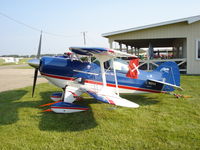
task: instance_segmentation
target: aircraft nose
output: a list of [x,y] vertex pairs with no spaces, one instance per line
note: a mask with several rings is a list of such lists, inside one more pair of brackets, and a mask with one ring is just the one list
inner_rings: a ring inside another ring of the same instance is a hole
[[40,60],[41,59],[32,59],[28,61],[28,63],[31,67],[38,68],[39,68]]

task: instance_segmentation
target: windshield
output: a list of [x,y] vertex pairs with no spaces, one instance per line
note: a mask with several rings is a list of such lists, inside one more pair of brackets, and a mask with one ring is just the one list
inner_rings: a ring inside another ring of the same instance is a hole
[[[129,69],[128,70],[129,61],[128,60],[124,60],[117,58],[116,59],[115,57],[114,62],[112,65],[112,61],[111,60],[104,62],[104,68],[108,70],[113,70],[113,66],[114,63],[115,70],[125,73],[127,73]],[[94,61],[92,62],[95,63],[99,65],[100,65],[99,61],[97,59]]]
[[[114,61],[114,65],[115,69],[123,72],[127,73],[129,69],[128,70],[128,66],[129,62],[128,61],[117,58],[115,58]],[[111,65],[112,70],[113,68],[113,66]]]

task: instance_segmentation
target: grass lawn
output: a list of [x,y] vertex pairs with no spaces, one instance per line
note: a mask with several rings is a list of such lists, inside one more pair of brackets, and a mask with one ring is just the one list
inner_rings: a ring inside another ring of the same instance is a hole
[[41,84],[37,86],[34,98],[31,98],[31,87],[24,88],[0,93],[0,149],[31,149],[35,150],[42,149],[49,149],[47,150],[56,149],[58,150],[67,149],[71,150],[76,149],[146,149],[181,149],[192,150],[200,148],[200,91],[200,76],[182,76],[182,86],[185,90],[179,93],[192,96],[191,98],[183,99],[177,99],[171,95],[161,94],[125,95],[124,97],[141,105],[138,109],[116,107],[98,102],[91,98],[86,98],[79,104],[90,107],[90,111],[70,114],[57,114],[50,112],[42,113],[38,105],[47,103],[52,101],[49,98],[52,92],[60,90],[57,88],[48,84]]
[[14,63],[4,63],[6,62],[2,59],[0,59],[0,66],[11,65],[16,65],[27,64],[27,61],[31,59],[32,58],[22,58],[24,59],[20,59],[18,64]]

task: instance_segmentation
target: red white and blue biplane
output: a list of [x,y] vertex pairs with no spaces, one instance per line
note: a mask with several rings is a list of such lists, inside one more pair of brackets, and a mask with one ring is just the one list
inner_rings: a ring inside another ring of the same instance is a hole
[[[46,111],[52,111],[58,113],[67,113],[78,112],[88,110],[87,107],[76,105],[73,102],[77,100],[85,92],[95,99],[105,103],[107,103],[118,106],[136,108],[140,105],[123,98],[118,94],[125,93],[157,93],[174,91],[174,88],[180,88],[180,76],[179,69],[176,63],[172,62],[167,62],[163,63],[153,71],[149,72],[138,69],[138,58],[134,55],[110,49],[95,47],[92,48],[88,47],[69,47],[71,53],[65,56],[53,57],[44,57],[40,58],[41,44],[41,37],[38,52],[37,59],[33,59],[28,62],[30,66],[34,67],[35,71],[32,95],[34,92],[38,71],[40,71],[41,75],[53,84],[63,89],[63,92],[55,93],[50,98],[56,102],[49,104],[51,108]],[[129,58],[129,62],[120,58]]]

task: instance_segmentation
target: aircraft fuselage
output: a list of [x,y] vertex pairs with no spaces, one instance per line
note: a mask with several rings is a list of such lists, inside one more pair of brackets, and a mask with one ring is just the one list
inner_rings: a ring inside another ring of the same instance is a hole
[[[78,82],[90,88],[100,88],[102,85],[102,79],[100,67],[98,63],[80,62],[82,61],[76,60],[71,61],[73,60],[67,58],[55,57],[43,57],[41,60],[40,68],[39,69],[42,75],[48,80],[55,85],[61,88],[65,88],[68,85],[72,84],[75,80],[79,80]],[[148,72],[141,70],[139,70],[139,74],[138,79],[134,79],[126,77],[126,72],[120,70],[116,70],[116,73],[118,84],[119,93],[152,93],[160,93],[163,89],[163,85],[161,84],[149,82],[147,79],[150,78],[154,79],[154,78],[158,80],[162,78],[162,74],[158,72]],[[114,77],[114,72],[112,69],[108,69],[107,71],[106,69],[106,82],[108,87],[114,89],[112,90],[116,90],[115,78]]]

